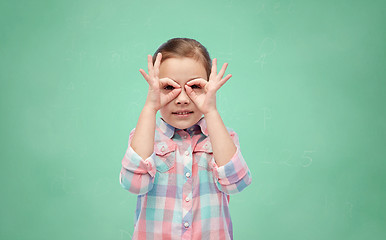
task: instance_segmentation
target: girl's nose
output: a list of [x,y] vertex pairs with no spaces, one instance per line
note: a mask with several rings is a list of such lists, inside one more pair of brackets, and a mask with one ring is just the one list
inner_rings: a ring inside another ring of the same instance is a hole
[[177,104],[188,104],[190,103],[190,99],[186,92],[184,88],[182,88],[180,94],[176,97],[175,102]]

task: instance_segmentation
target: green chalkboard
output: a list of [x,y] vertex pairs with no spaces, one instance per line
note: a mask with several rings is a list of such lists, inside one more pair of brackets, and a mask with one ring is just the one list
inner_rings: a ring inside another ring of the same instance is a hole
[[1,192],[0,239],[94,239],[130,239],[133,229],[136,197],[119,185],[119,174],[130,131],[135,126],[147,94],[147,84],[138,70],[147,67],[146,54],[153,54],[160,44],[174,37],[197,38],[209,51],[212,58],[217,57],[220,65],[229,62],[227,72],[234,75],[218,93],[218,108],[226,125],[238,132],[242,152],[253,176],[252,184],[241,193],[229,198],[235,239],[386,239],[386,174],[385,146],[386,142],[386,66],[386,3],[382,1],[328,1],[285,0],[160,1],[150,0],[58,1],[21,1],[1,0],[0,5],[0,97],[1,166],[0,171]]

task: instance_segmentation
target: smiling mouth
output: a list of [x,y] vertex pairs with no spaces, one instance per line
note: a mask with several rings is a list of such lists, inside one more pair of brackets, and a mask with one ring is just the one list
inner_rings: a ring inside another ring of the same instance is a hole
[[193,111],[184,111],[182,112],[172,112],[172,114],[181,115],[187,115],[193,113]]

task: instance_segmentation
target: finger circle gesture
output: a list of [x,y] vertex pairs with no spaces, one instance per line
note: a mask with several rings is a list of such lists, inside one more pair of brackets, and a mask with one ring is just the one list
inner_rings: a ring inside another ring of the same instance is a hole
[[219,73],[217,73],[217,60],[215,57],[212,62],[212,66],[211,73],[209,77],[209,82],[204,79],[200,78],[192,80],[186,83],[185,88],[189,96],[203,114],[205,114],[211,111],[217,111],[216,104],[216,93],[233,75],[229,74],[223,77],[225,73],[228,63],[224,63]]
[[[162,57],[162,53],[158,53],[154,65],[153,65],[152,61],[152,56],[148,54],[148,74],[142,69],[139,70],[142,75],[145,79],[149,85],[148,95],[146,100],[146,104],[156,111],[157,111],[165,105],[172,100],[180,93],[181,89],[179,85],[169,78],[165,78],[159,79],[159,70]],[[173,86],[173,91],[162,92],[162,90],[165,86],[169,86]]]

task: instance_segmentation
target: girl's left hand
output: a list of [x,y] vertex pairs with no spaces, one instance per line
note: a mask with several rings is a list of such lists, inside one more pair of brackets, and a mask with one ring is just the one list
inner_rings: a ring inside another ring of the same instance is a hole
[[215,57],[212,62],[212,66],[211,73],[209,77],[209,81],[201,78],[195,79],[190,81],[186,83],[185,88],[186,91],[191,100],[195,103],[197,107],[204,115],[208,113],[213,111],[217,111],[216,104],[216,93],[220,87],[224,85],[233,75],[229,74],[223,78],[225,72],[228,65],[228,63],[224,63],[219,73],[217,75],[217,60]]

